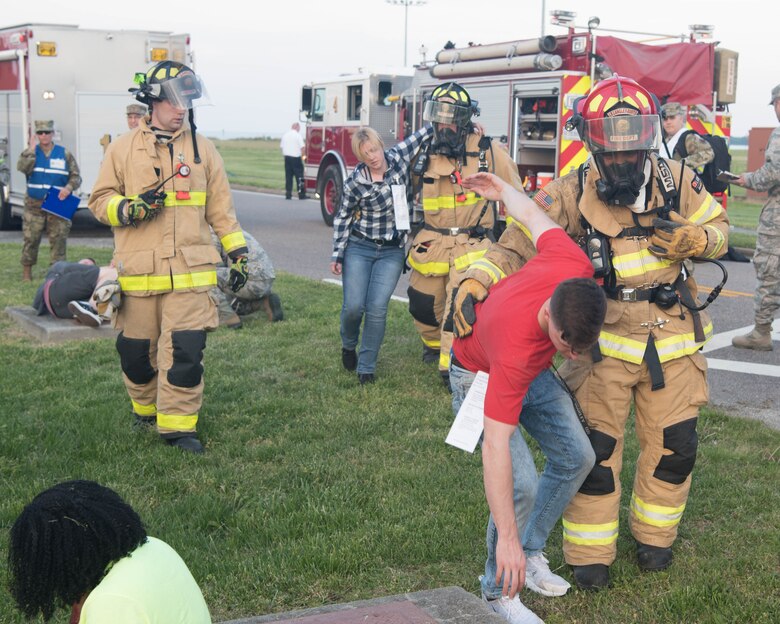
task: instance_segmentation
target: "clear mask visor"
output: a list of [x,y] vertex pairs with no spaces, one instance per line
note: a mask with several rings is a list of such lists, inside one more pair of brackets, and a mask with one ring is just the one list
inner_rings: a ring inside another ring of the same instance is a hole
[[198,76],[190,72],[183,72],[175,77],[160,84],[160,98],[167,100],[173,107],[181,109],[189,109],[201,106],[212,105],[207,91],[205,86]]
[[619,116],[589,120],[585,122],[585,134],[588,146],[593,154],[608,152],[639,151],[657,151],[661,144],[661,132],[659,119],[657,115],[638,115],[634,116]]
[[445,124],[451,124],[461,128],[467,127],[472,118],[472,111],[470,107],[463,106],[441,101],[426,100],[423,111],[423,120],[427,122]]

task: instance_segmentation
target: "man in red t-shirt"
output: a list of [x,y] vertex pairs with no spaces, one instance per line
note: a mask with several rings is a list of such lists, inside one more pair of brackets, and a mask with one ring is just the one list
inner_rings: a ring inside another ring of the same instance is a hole
[[[454,340],[450,377],[453,393],[453,409],[456,414],[478,370],[490,374],[485,397],[482,449],[485,491],[491,514],[488,526],[488,557],[481,582],[483,597],[489,606],[513,624],[528,624],[541,622],[515,595],[523,584],[545,596],[562,596],[571,585],[550,571],[543,549],[549,533],[592,468],[596,458],[569,394],[549,369],[556,350],[567,358],[575,358],[596,343],[607,310],[603,291],[593,279],[593,267],[584,252],[532,200],[491,174],[483,173],[465,178],[464,186],[489,199],[503,201],[510,216],[527,228],[539,253],[519,271],[496,285],[487,300],[477,305],[472,335]],[[545,469],[538,478],[532,455],[524,440],[519,424],[537,441],[546,458]]]

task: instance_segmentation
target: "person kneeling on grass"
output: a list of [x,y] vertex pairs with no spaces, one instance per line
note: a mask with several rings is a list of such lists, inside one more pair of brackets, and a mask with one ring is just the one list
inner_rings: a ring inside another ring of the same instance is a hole
[[9,550],[9,588],[19,610],[31,619],[39,614],[48,622],[58,607],[71,607],[70,624],[135,624],[141,622],[152,624],[209,624],[211,619],[200,589],[184,562],[172,548],[161,540],[148,536],[139,516],[116,492],[91,481],[69,481],[57,485],[37,495],[23,510],[11,528]]
[[[595,454],[570,396],[548,367],[556,351],[570,360],[589,350],[596,342],[606,314],[606,300],[603,291],[593,279],[593,267],[584,252],[532,200],[492,174],[482,173],[465,178],[462,185],[489,200],[504,202],[509,214],[526,228],[539,253],[516,273],[494,285],[484,302],[475,304],[472,335],[454,338],[450,368],[453,412],[457,413],[478,371],[490,373],[484,402],[484,432],[482,452],[486,498],[491,512],[487,532],[488,556],[481,582],[483,598],[490,608],[513,624],[537,624],[542,621],[521,602],[517,592],[523,585],[545,596],[562,596],[570,587],[569,583],[551,571],[543,551],[550,532],[595,463]],[[547,460],[541,476],[537,476],[534,460],[518,424],[537,441]],[[454,322],[457,337],[461,325],[456,311]]]

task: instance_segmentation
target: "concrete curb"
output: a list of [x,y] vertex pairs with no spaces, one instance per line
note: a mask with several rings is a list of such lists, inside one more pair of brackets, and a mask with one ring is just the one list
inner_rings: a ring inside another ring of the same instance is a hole
[[506,620],[489,609],[481,599],[459,587],[452,586],[438,589],[328,606],[224,622],[221,624],[260,624],[272,622],[287,624],[357,624],[367,622],[374,624],[505,624]]
[[72,340],[81,340],[103,338],[115,338],[119,332],[107,324],[94,328],[83,325],[74,319],[73,320],[59,319],[47,314],[39,316],[31,306],[22,306],[14,307],[10,306],[5,308],[5,313],[20,327],[29,334],[43,343],[60,343]]

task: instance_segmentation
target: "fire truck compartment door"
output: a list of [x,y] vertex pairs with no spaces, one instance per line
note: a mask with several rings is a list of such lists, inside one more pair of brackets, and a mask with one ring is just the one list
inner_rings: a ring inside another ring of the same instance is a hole
[[81,170],[82,184],[79,193],[89,193],[96,181],[100,165],[103,159],[103,147],[99,140],[108,133],[114,141],[119,134],[128,132],[126,117],[126,106],[135,101],[127,94],[105,93],[76,93],[77,135],[77,146],[63,145],[68,149],[74,149],[74,154]]

